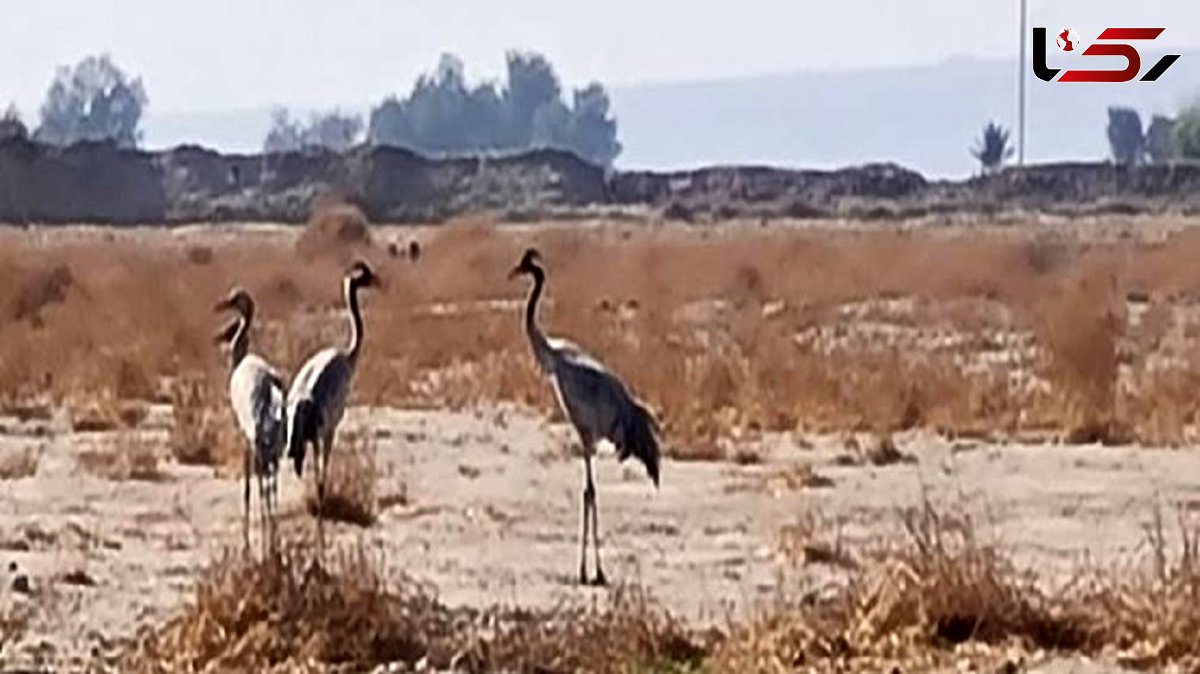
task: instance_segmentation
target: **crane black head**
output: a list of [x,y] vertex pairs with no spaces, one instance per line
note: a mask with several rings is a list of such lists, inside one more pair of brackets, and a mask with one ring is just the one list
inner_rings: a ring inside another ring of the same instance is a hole
[[529,248],[524,253],[518,265],[511,270],[508,277],[511,279],[523,274],[536,275],[542,272],[541,268],[537,263],[541,261],[542,257],[538,250],[534,248]]
[[237,312],[248,319],[253,316],[255,307],[253,300],[247,291],[240,287],[234,287],[224,299],[217,303],[214,307],[214,312],[219,312],[232,310]]
[[381,286],[381,280],[372,270],[364,260],[358,260],[348,270],[346,276],[350,281],[354,287],[360,288],[364,287],[371,288],[377,288]]
[[214,335],[213,340],[215,344],[227,344],[233,340],[239,331],[242,323],[241,319],[235,319],[229,323],[220,331]]

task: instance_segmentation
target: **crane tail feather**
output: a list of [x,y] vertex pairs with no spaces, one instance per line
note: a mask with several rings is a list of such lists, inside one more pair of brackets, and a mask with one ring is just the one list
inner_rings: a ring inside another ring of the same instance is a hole
[[644,464],[648,475],[655,485],[659,487],[659,468],[660,450],[657,435],[659,427],[652,414],[640,404],[633,403],[632,413],[627,420],[622,445],[618,448],[619,452],[618,456],[621,462],[633,455]]
[[288,433],[288,457],[292,460],[297,477],[301,476],[308,442],[315,439],[316,424],[315,411],[312,401],[307,399],[296,401],[289,424]]

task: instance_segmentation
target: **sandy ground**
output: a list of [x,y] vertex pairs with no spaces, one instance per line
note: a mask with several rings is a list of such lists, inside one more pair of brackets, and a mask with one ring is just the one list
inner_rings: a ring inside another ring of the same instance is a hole
[[[781,551],[781,528],[814,526],[818,539],[856,544],[898,535],[899,510],[929,499],[944,509],[971,512],[982,535],[1000,543],[1055,582],[1085,567],[1130,564],[1145,551],[1145,531],[1159,503],[1171,523],[1180,503],[1186,511],[1200,507],[1200,453],[1134,448],[989,445],[918,435],[898,437],[899,448],[916,460],[887,466],[848,465],[846,439],[774,437],[754,448],[763,459],[754,465],[666,461],[661,488],[656,491],[637,463],[618,464],[609,452],[598,463],[600,519],[608,579],[646,586],[679,616],[701,624],[744,615],[784,592],[819,587],[837,576],[827,565],[798,563]],[[35,476],[0,482],[0,610],[26,604],[37,607],[32,629],[0,655],[0,666],[43,661],[68,668],[114,649],[141,624],[166,618],[186,599],[197,572],[224,549],[241,545],[241,482],[215,476],[210,468],[167,465],[167,479],[152,482],[104,480],[81,469],[76,457],[102,437],[67,432],[64,420],[24,422],[1,418],[0,456],[34,446],[43,452]],[[432,583],[446,603],[545,605],[595,596],[607,590],[576,587],[582,462],[572,457],[570,428],[514,408],[498,407],[461,412],[352,409],[344,427],[359,427],[377,438],[381,496],[407,495],[407,502],[387,508],[373,528],[335,527],[339,542],[362,540],[381,551],[390,569]],[[280,478],[286,528],[312,528],[311,520],[297,515],[304,488],[290,472]],[[819,489],[797,484],[807,464],[833,484]],[[170,415],[159,409],[144,423],[150,438],[162,433]],[[1071,662],[1053,671],[1113,671]]]

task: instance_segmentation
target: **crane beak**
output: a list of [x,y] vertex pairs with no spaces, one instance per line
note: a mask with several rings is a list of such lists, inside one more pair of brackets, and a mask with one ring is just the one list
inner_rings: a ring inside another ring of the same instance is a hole
[[220,313],[220,312],[232,309],[233,307],[232,300],[226,299],[218,302],[214,305],[213,309],[214,313]]
[[510,270],[507,276],[508,280],[512,280],[520,276],[524,271],[522,267],[518,266]]
[[214,335],[213,339],[214,343],[221,344],[229,342],[235,335],[239,326],[239,320],[233,320],[226,327]]

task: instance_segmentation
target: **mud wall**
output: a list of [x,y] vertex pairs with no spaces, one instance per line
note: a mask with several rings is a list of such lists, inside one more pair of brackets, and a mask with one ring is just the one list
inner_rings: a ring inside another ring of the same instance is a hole
[[157,153],[121,150],[103,142],[57,148],[15,138],[0,142],[0,221],[18,223],[174,223],[208,221],[304,221],[316,199],[333,192],[357,202],[373,221],[436,221],[461,212],[483,210],[524,216],[591,205],[644,206],[687,220],[748,216],[822,217],[827,216],[878,217],[1017,209],[1078,213],[1105,211],[1200,213],[1200,163],[1127,168],[1105,163],[1054,164],[1015,169],[962,181],[929,181],[915,172],[893,164],[878,164],[832,171],[793,170],[751,166],[715,167],[676,172],[607,172],[563,151],[540,150],[514,156],[431,159],[402,149],[360,147],[344,154],[318,150],[272,155],[228,155],[191,145]]

